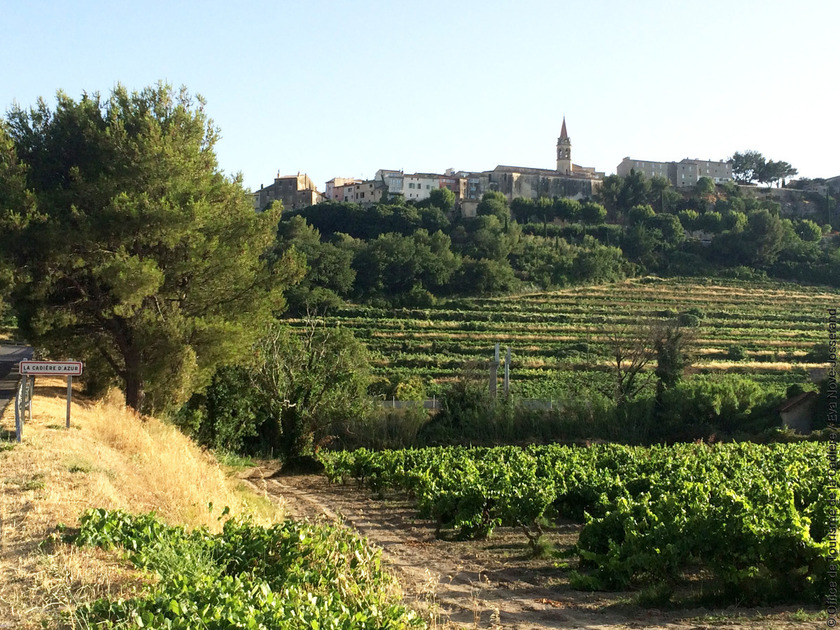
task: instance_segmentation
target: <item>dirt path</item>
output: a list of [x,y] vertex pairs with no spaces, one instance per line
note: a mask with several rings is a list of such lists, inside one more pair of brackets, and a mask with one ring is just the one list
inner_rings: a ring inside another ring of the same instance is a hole
[[[825,623],[817,621],[796,621],[797,617],[782,609],[712,611],[699,609],[671,612],[641,608],[630,603],[631,593],[590,593],[573,590],[568,585],[569,574],[575,563],[573,559],[531,558],[522,535],[517,531],[500,529],[487,541],[449,542],[435,538],[434,525],[416,518],[416,512],[407,501],[392,498],[376,499],[363,489],[329,483],[321,476],[262,477],[254,470],[247,481],[256,489],[274,498],[282,498],[289,516],[300,518],[337,520],[359,532],[382,549],[384,561],[394,570],[402,586],[408,603],[423,610],[436,625],[482,628],[512,628],[520,630],[540,630],[548,628],[579,628],[605,630],[633,628],[664,628],[684,630],[706,628],[815,628]],[[560,550],[570,547],[576,541],[578,526],[571,525],[553,530],[550,537]]]

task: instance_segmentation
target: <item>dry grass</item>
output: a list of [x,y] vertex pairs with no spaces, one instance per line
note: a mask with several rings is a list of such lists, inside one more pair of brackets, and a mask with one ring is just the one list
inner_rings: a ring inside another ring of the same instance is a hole
[[824,367],[824,364],[812,363],[795,363],[780,361],[771,362],[747,361],[734,362],[721,360],[719,361],[697,362],[692,366],[697,369],[703,368],[711,370],[722,371],[747,369],[757,371],[788,371],[798,367],[808,369]]
[[[221,526],[216,516],[228,505],[232,514],[255,513],[262,522],[283,517],[262,498],[249,493],[228,477],[214,459],[173,428],[153,418],[142,418],[122,406],[117,396],[100,403],[84,400],[74,393],[70,430],[65,430],[66,386],[62,379],[40,379],[36,384],[32,421],[25,426],[22,445],[0,441],[0,628],[61,627],[60,613],[98,597],[131,596],[151,578],[128,568],[116,555],[92,549],[81,549],[59,542],[55,525],[77,526],[79,514],[88,507],[119,508],[136,513],[154,510],[163,520],[192,527],[206,526],[215,530]],[[14,440],[14,420],[11,405],[1,420],[5,439]],[[208,512],[210,502],[217,508]]]

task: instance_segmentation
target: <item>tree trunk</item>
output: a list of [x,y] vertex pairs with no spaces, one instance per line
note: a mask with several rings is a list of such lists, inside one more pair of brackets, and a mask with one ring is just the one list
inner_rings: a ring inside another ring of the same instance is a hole
[[124,374],[125,388],[125,397],[126,405],[135,411],[140,412],[143,404],[144,394],[144,384],[141,372],[141,363],[139,357],[136,352],[130,352],[129,356],[125,356],[125,370]]
[[303,433],[297,408],[291,406],[284,409],[281,415],[281,427],[282,433],[281,437],[283,454],[287,460],[303,455],[303,447],[302,443]]

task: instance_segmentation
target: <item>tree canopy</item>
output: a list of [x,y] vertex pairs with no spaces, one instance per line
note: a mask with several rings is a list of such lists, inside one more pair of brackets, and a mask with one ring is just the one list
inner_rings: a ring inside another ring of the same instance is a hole
[[767,160],[760,152],[751,150],[741,153],[737,152],[731,157],[732,163],[733,178],[738,182],[747,183],[755,181],[768,184],[792,177],[798,173],[797,169],[793,168],[789,163],[782,161]]
[[307,318],[302,329],[296,331],[284,326],[272,326],[256,346],[252,376],[252,385],[260,407],[279,423],[279,444],[288,465],[295,458],[311,454],[328,434],[327,428],[334,423],[365,416],[371,403],[366,393],[370,368],[366,349],[348,330],[340,327],[327,327],[322,322]]
[[751,150],[743,152],[735,152],[731,158],[733,177],[737,182],[748,183],[756,180],[761,169],[765,162],[765,158],[760,152]]
[[5,262],[15,273],[12,300],[25,336],[55,357],[85,359],[87,376],[102,383],[118,379],[124,387],[127,404],[135,409],[151,410],[179,404],[209,379],[218,365],[248,352],[258,321],[283,309],[283,289],[301,276],[302,268],[294,254],[269,263],[264,254],[274,241],[280,208],[257,215],[239,178],[228,178],[218,167],[214,148],[219,133],[204,111],[204,101],[160,83],[136,93],[117,85],[108,98],[85,94],[78,102],[59,92],[54,111],[42,100],[32,109],[12,108],[0,133],[0,243]]

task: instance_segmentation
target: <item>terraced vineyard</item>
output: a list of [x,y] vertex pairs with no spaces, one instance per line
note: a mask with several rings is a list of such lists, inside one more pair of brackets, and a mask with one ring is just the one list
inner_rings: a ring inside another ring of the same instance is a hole
[[[579,386],[609,382],[608,334],[617,327],[647,321],[666,321],[682,314],[693,324],[694,372],[743,372],[757,380],[783,388],[787,384],[808,380],[808,369],[822,366],[807,359],[806,354],[818,343],[826,342],[827,309],[837,306],[840,291],[773,282],[750,282],[715,279],[659,279],[650,277],[608,285],[573,288],[561,291],[490,299],[457,299],[429,309],[387,309],[359,306],[339,310],[334,319],[364,341],[375,355],[375,369],[381,376],[418,375],[437,385],[455,377],[467,362],[488,362],[496,342],[512,347],[513,359],[511,374],[513,392],[526,397],[547,398],[573,393]],[[733,345],[742,347],[745,356],[738,361],[727,358]]]

